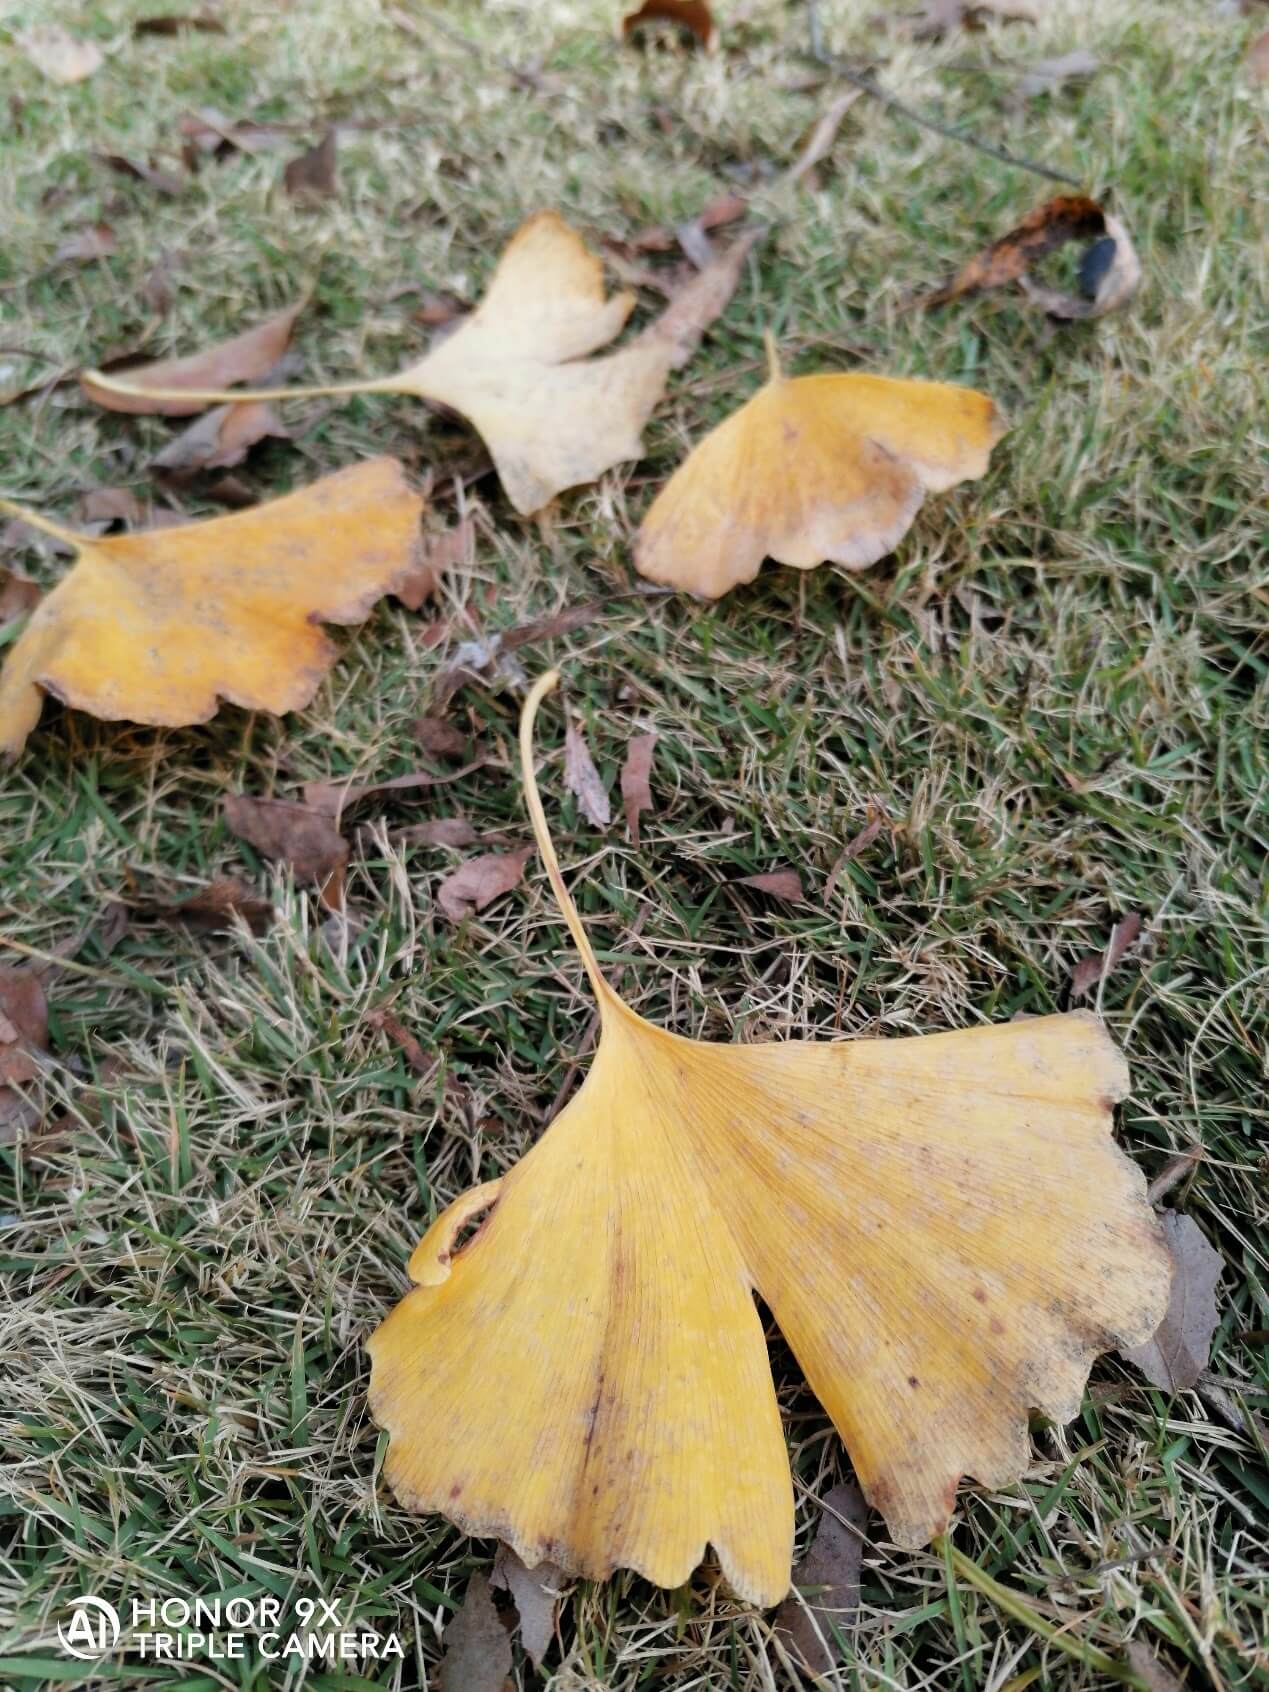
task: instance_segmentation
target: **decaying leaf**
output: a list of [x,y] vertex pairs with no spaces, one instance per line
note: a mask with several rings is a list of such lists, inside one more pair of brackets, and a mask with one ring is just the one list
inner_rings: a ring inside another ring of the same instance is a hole
[[235,918],[241,917],[253,934],[262,935],[271,926],[274,916],[274,905],[237,877],[226,876],[217,878],[186,898],[174,903],[149,902],[140,906],[141,912],[199,931],[214,932],[233,928]]
[[1252,40],[1247,52],[1245,62],[1246,71],[1249,79],[1254,85],[1262,85],[1269,81],[1269,29]]
[[749,887],[785,901],[793,903],[802,902],[804,897],[800,874],[791,868],[784,868],[739,878],[737,885]]
[[69,262],[92,262],[111,256],[117,251],[117,241],[113,228],[103,221],[87,226],[60,244],[53,256],[53,264]]
[[1145,1692],[1185,1692],[1185,1688],[1172,1671],[1151,1649],[1145,1639],[1137,1638],[1128,1643],[1126,1650],[1128,1665],[1136,1675]]
[[21,1127],[30,1126],[39,1120],[39,1108],[23,1097],[18,1088],[35,1080],[40,1072],[38,1053],[46,1046],[48,1038],[48,1006],[43,982],[35,971],[25,966],[14,967],[0,966],[0,1142],[5,1142]]
[[553,1564],[545,1561],[529,1570],[510,1546],[499,1544],[491,1579],[492,1587],[508,1591],[516,1605],[522,1646],[539,1672],[553,1636],[560,1587],[567,1577]]
[[527,847],[508,853],[488,853],[466,861],[441,881],[437,889],[437,900],[445,914],[453,921],[461,921],[473,913],[482,911],[498,898],[519,886],[532,848]]
[[96,162],[118,174],[142,183],[165,195],[174,196],[182,192],[184,185],[183,178],[154,163],[153,159],[140,160],[120,154],[97,153],[92,156]]
[[706,51],[712,51],[718,45],[718,31],[707,0],[644,0],[638,9],[623,18],[621,28],[623,38],[628,41],[652,26],[671,26],[677,28],[683,36]]
[[42,24],[18,33],[17,42],[30,63],[49,80],[66,85],[79,82],[96,72],[105,63],[101,51],[93,41],[74,37],[58,25]]
[[1081,80],[1093,75],[1100,67],[1100,59],[1085,48],[1076,48],[1065,54],[1033,62],[1026,69],[1018,81],[1015,92],[1017,99],[1023,101],[1058,91],[1069,81]]
[[189,32],[224,34],[225,23],[211,12],[189,14],[163,14],[147,16],[135,21],[133,25],[133,34],[139,36],[171,37]]
[[765,556],[805,570],[828,560],[859,569],[891,552],[912,522],[924,496],[984,475],[992,447],[1005,429],[991,400],[974,389],[856,374],[785,377],[771,343],[769,383],[697,445],[654,500],[640,527],[635,548],[635,565],[645,577],[713,599],[756,576]]
[[0,568],[0,629],[13,621],[32,612],[39,603],[42,596],[42,590],[34,580],[4,568]]
[[1142,929],[1142,919],[1138,913],[1131,912],[1115,924],[1106,951],[1085,955],[1071,970],[1071,995],[1073,999],[1081,998],[1102,979],[1117,967],[1129,950],[1136,944]]
[[430,819],[393,832],[392,838],[403,843],[458,848],[472,844],[481,838],[478,830],[463,816]]
[[[1140,265],[1125,227],[1096,202],[1082,195],[1057,195],[1033,211],[1016,228],[968,261],[947,284],[915,302],[926,307],[938,306],[972,293],[1017,282],[1029,298],[1052,316],[1068,319],[1100,317],[1125,305],[1137,291],[1141,280]],[[1029,268],[1047,254],[1071,240],[1091,240],[1080,264],[1080,297],[1045,287],[1032,280]]]
[[435,1062],[429,1060],[420,1042],[391,1010],[385,1007],[380,1007],[367,1013],[366,1022],[384,1032],[401,1050],[408,1064],[418,1075],[425,1076],[430,1075],[435,1067]]
[[350,847],[327,814],[299,802],[230,794],[223,803],[227,828],[267,859],[287,864],[299,879],[316,881],[321,901],[331,911],[342,911],[344,879]]
[[[201,398],[181,399],[182,392],[256,381],[272,369],[285,352],[295,321],[307,300],[302,299],[249,331],[186,357],[131,367],[126,373],[126,387],[120,388],[114,379],[101,372],[86,372],[79,378],[86,397],[106,409],[134,414],[193,415],[208,409]],[[235,403],[251,398],[247,395],[229,395],[224,398]]]
[[843,1658],[836,1639],[850,1627],[857,1611],[868,1508],[860,1489],[851,1481],[836,1484],[823,1500],[823,1510],[812,1544],[791,1578],[799,1595],[784,1599],[774,1619],[775,1632],[783,1638],[794,1659],[816,1676],[830,1673]]
[[870,816],[864,827],[847,842],[831,868],[824,890],[825,904],[831,899],[845,866],[868,849],[880,835],[886,825],[885,816],[879,812]]
[[39,976],[30,967],[0,967],[0,1082],[6,1085],[30,1081],[38,1074],[40,1068],[35,1053],[46,1045],[48,1037],[48,1009],[43,986]]
[[638,850],[640,843],[640,814],[653,808],[650,780],[657,735],[650,733],[633,737],[629,743],[620,778],[623,807],[632,845]]
[[1211,1341],[1219,1321],[1215,1293],[1223,1270],[1223,1258],[1208,1242],[1198,1224],[1190,1217],[1166,1209],[1159,1217],[1173,1265],[1170,1299],[1161,1324],[1151,1338],[1137,1347],[1120,1347],[1123,1356],[1141,1370],[1153,1385],[1171,1392],[1192,1389],[1209,1362]]
[[512,1669],[512,1650],[509,1635],[500,1618],[491,1596],[489,1582],[483,1574],[474,1574],[469,1580],[462,1609],[447,1623],[443,1637],[444,1648],[440,1672],[441,1692],[504,1692],[504,1684]]
[[397,596],[411,610],[417,611],[434,595],[446,573],[462,565],[470,564],[474,545],[475,527],[470,516],[466,516],[453,526],[438,532],[425,532],[421,540],[418,567],[413,578],[400,589]]
[[220,406],[198,417],[161,449],[152,461],[153,468],[181,475],[217,468],[231,468],[243,462],[254,445],[266,438],[289,439],[289,432],[272,406],[267,403],[248,401]]
[[1066,1422],[1076,1414],[1093,1356],[1117,1344],[1137,1344],[1154,1331],[1167,1305],[1170,1262],[1140,1174],[1113,1144],[1111,1110],[1128,1083],[1123,1060],[1096,1019],[1080,1012],[913,1038],[711,1045],[660,1030],[631,1010],[602,975],[554,855],[533,773],[533,719],[558,677],[548,672],[528,694],[520,727],[526,799],[546,871],[599,1003],[602,1036],[583,1087],[510,1173],[461,1195],[431,1225],[409,1261],[415,1287],[371,1337],[371,1410],[390,1438],[384,1473],[406,1508],[444,1513],[467,1533],[503,1539],[530,1568],[547,1558],[571,1573],[602,1579],[620,1565],[670,1588],[686,1580],[710,1543],[732,1588],[755,1603],[776,1603],[789,1587],[794,1512],[789,1465],[755,1292],[770,1311],[847,1445],[861,1488],[900,1546],[917,1547],[946,1526],[961,1475],[1003,1487],[1027,1468],[1029,1407]]
[[927,0],[913,21],[913,34],[918,39],[937,40],[961,28],[976,30],[982,27],[984,19],[995,18],[1005,22],[1036,22],[1036,12],[1028,0]]
[[440,775],[425,771],[413,771],[397,777],[369,784],[354,784],[344,781],[311,781],[304,785],[304,801],[307,806],[335,820],[342,812],[368,800],[390,796],[414,794],[455,781],[481,767],[484,760],[478,759],[460,769]]
[[[251,511],[172,528],[104,538],[84,537],[34,519],[78,550],[77,563],[35,610],[0,672],[0,751],[17,754],[38,721],[46,693],[101,718],[175,727],[209,720],[222,701],[279,714],[307,705],[338,653],[319,625],[362,623],[376,601],[414,571],[422,501],[407,485],[399,462],[383,457],[351,467]],[[0,510],[18,510],[0,499]]]
[[[735,288],[744,258],[760,230],[737,240],[678,294],[663,314],[624,348],[595,360],[583,358],[615,338],[634,305],[633,294],[605,297],[602,263],[558,214],[542,211],[523,224],[505,251],[479,307],[419,362],[394,376],[318,387],[258,390],[261,400],[372,392],[408,394],[449,407],[465,416],[483,437],[511,503],[523,514],[533,513],[566,488],[592,481],[615,464],[641,455],[640,431],[663,392],[668,373],[689,358],[706,327],[723,310]],[[121,409],[160,409],[173,411],[243,398],[224,389],[225,381],[249,380],[257,370],[196,382],[186,359],[168,366],[181,380],[161,383],[154,366],[138,381],[135,371],[117,378],[90,371],[82,380],[90,397],[116,396]]]
[[606,829],[611,821],[611,805],[607,790],[596,767],[581,729],[570,716],[566,724],[564,777],[566,786],[576,797],[582,813],[594,827]]
[[469,738],[460,728],[443,718],[426,714],[415,720],[412,726],[414,737],[425,752],[434,757],[463,757],[466,753]]
[[328,129],[320,142],[286,165],[283,175],[285,189],[292,198],[299,200],[319,200],[331,197],[335,191],[337,159],[337,143],[336,130]]

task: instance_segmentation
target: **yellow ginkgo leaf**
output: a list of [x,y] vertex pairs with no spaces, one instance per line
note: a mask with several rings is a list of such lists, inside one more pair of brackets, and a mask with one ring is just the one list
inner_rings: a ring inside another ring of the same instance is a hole
[[101,539],[74,533],[0,499],[0,507],[69,543],[79,554],[73,570],[40,602],[0,671],[0,751],[17,754],[38,721],[46,693],[101,718],[174,726],[207,721],[222,702],[278,713],[300,708],[312,698],[337,651],[318,625],[363,622],[378,597],[409,585],[420,564],[422,499],[408,487],[399,461],[380,457],[337,473],[264,506],[203,522]]
[[[642,427],[662,394],[669,371],[685,362],[705,328],[727,304],[756,231],[736,242],[688,283],[662,316],[626,347],[601,359],[583,363],[584,357],[615,338],[635,305],[632,293],[605,296],[602,262],[555,212],[545,211],[528,218],[507,246],[480,306],[420,361],[394,376],[322,386],[255,390],[250,397],[260,400],[371,392],[411,394],[449,407],[468,418],[484,439],[511,503],[522,513],[533,513],[566,488],[591,481],[618,462],[640,456]],[[86,392],[143,397],[152,404],[164,391],[153,382],[93,373],[84,378]],[[239,390],[181,388],[175,400],[219,403],[246,398]]]
[[962,1475],[1001,1487],[1028,1464],[1027,1409],[1071,1419],[1096,1354],[1152,1334],[1168,1303],[1170,1263],[1139,1174],[1111,1138],[1112,1103],[1126,1091],[1126,1065],[1094,1017],[1074,1013],[919,1038],[717,1046],[681,1038],[643,1021],[603,979],[556,862],[533,777],[531,731],[550,673],[529,694],[520,728],[527,801],[546,869],[601,1006],[602,1038],[583,1088],[511,1172],[460,1197],[430,1227],[409,1262],[416,1286],[371,1337],[371,1411],[390,1435],[385,1474],[408,1509],[442,1512],[472,1534],[502,1538],[530,1566],[544,1559],[592,1579],[626,1566],[667,1587],[685,1581],[710,1543],[736,1592],[769,1605],[789,1586],[793,1523],[792,1483],[755,1293],[766,1302],[846,1444],[861,1484],[899,1544],[916,1548],[946,1525]]
[[857,569],[878,561],[905,535],[925,495],[985,474],[991,449],[1005,428],[991,399],[974,389],[858,374],[823,374],[794,378],[784,377],[769,339],[770,379],[749,401],[702,440],[662,489],[644,518],[635,544],[635,566],[648,578],[713,599],[756,576],[765,557],[806,570],[828,560]]

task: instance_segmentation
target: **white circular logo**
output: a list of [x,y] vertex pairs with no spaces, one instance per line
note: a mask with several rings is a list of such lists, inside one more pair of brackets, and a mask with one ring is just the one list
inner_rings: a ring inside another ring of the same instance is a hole
[[71,1601],[71,1619],[58,1625],[58,1638],[66,1652],[79,1659],[90,1659],[104,1654],[115,1648],[120,1632],[120,1620],[117,1612],[111,1604],[94,1596],[81,1596]]

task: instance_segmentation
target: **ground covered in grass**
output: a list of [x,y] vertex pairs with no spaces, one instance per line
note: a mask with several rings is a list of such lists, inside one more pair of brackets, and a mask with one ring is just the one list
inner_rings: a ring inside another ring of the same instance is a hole
[[[1264,105],[1239,68],[1249,25],[1224,7],[1053,5],[1044,20],[915,44],[869,1],[821,8],[826,39],[905,97],[1105,192],[1135,237],[1147,282],[1122,316],[1058,328],[1008,293],[921,314],[902,307],[1050,193],[1052,185],[924,131],[861,97],[816,176],[794,190],[774,181],[837,88],[807,58],[803,10],[769,0],[727,5],[723,53],[619,52],[607,5],[225,4],[226,33],[132,39],[130,0],[67,0],[58,20],[111,50],[101,71],[71,89],[42,81],[17,51],[0,53],[0,387],[9,390],[142,343],[156,357],[233,333],[316,284],[295,340],[308,381],[395,368],[425,346],[418,289],[476,298],[497,252],[527,212],[555,205],[594,240],[689,217],[721,190],[741,188],[770,227],[733,302],[648,429],[648,457],[528,522],[511,512],[460,424],[387,397],[291,406],[292,440],[259,450],[245,476],[264,495],[375,453],[394,452],[478,524],[475,556],[422,617],[388,602],[355,634],[311,709],[282,722],[227,709],[207,728],[155,733],[51,712],[0,789],[4,962],[48,956],[119,899],[187,894],[218,872],[253,877],[280,913],[268,933],[196,937],[138,919],[111,952],[89,938],[57,979],[41,1120],[4,1147],[3,1682],[248,1688],[284,1683],[265,1662],[80,1666],[58,1653],[54,1625],[78,1593],[338,1598],[347,1616],[404,1635],[404,1664],[287,1674],[315,1686],[436,1686],[440,1631],[494,1548],[400,1511],[376,1479],[382,1450],[365,1408],[365,1336],[406,1287],[405,1258],[430,1217],[461,1188],[506,1169],[540,1131],[588,1036],[592,1007],[542,875],[461,927],[441,916],[435,886],[459,855],[394,837],[412,819],[457,812],[514,845],[530,838],[513,760],[516,682],[472,682],[450,706],[485,765],[422,803],[365,809],[348,888],[355,924],[332,934],[310,889],[269,871],[222,827],[226,793],[294,795],[305,778],[391,778],[420,762],[410,728],[460,643],[595,601],[594,621],[519,649],[527,673],[558,663],[610,789],[632,732],[659,734],[642,845],[587,824],[563,790],[556,711],[544,718],[547,804],[599,951],[639,1010],[677,1030],[718,1040],[915,1033],[1064,1008],[1072,965],[1133,911],[1147,934],[1097,995],[1134,1075],[1119,1134],[1151,1177],[1192,1143],[1204,1158],[1171,1195],[1225,1255],[1221,1325],[1203,1389],[1168,1399],[1114,1358],[1098,1363],[1078,1422],[1037,1429],[1033,1470],[1007,1495],[963,1490],[952,1541],[1057,1631],[1120,1659],[1135,1640],[1193,1685],[1241,1687],[1265,1672],[1269,1496],[1262,1418],[1269,1399],[1265,1127],[1269,660],[1261,475]],[[642,591],[629,563],[632,529],[685,446],[757,385],[768,327],[792,370],[859,368],[980,385],[1013,421],[985,481],[929,503],[895,557],[864,575],[774,569],[715,607]],[[933,1553],[896,1552],[876,1520],[843,1687],[1107,1685]],[[764,1616],[733,1602],[708,1565],[678,1593],[625,1577],[568,1590],[547,1671],[554,1688],[762,1688],[799,1685]],[[59,517],[103,483],[200,515],[217,509],[204,486],[161,494],[147,466],[171,425],[98,413],[63,385],[0,410],[2,490]],[[165,193],[100,163],[109,154],[179,170],[179,118],[201,108],[296,126],[289,149],[231,153]],[[779,1342],[772,1350],[805,1532],[846,1459]],[[279,188],[283,160],[339,123],[339,197],[300,209]],[[1018,66],[1083,45],[1103,61],[1094,78],[1014,108]],[[387,1003],[439,1063],[423,1081],[367,1015]],[[784,864],[802,872],[808,901],[789,907],[734,882]],[[105,219],[118,251],[98,264],[54,262],[64,240]],[[827,891],[830,868],[871,817],[885,824]],[[16,547],[5,561],[51,583],[65,562]]]

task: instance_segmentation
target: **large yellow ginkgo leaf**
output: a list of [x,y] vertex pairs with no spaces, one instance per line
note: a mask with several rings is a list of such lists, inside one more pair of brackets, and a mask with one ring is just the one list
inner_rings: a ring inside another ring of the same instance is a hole
[[985,473],[992,447],[1005,428],[988,396],[959,386],[857,374],[823,374],[792,378],[783,375],[771,343],[769,383],[701,441],[662,489],[644,518],[636,541],[635,566],[648,578],[713,599],[756,576],[765,557],[803,569],[828,561],[860,569],[886,555],[906,533],[926,492],[939,492]]
[[407,484],[399,461],[381,457],[331,475],[303,489],[250,510],[197,523],[102,539],[75,534],[0,499],[0,506],[57,535],[78,550],[77,563],[37,607],[0,670],[0,751],[16,755],[38,721],[46,693],[101,718],[174,726],[207,721],[222,701],[279,714],[310,701],[337,653],[319,623],[352,624],[365,620],[378,597],[410,584],[420,565],[422,500]]
[[442,1512],[472,1534],[503,1538],[530,1566],[544,1559],[594,1579],[626,1566],[667,1587],[684,1582],[711,1543],[734,1590],[757,1603],[775,1603],[789,1586],[793,1525],[792,1483],[755,1294],[765,1299],[847,1446],[862,1485],[898,1543],[916,1548],[946,1525],[962,1475],[1003,1486],[1026,1468],[1028,1408],[1065,1420],[1075,1415],[1093,1356],[1153,1333],[1168,1303],[1170,1263],[1138,1172],[1112,1142],[1112,1103],[1126,1091],[1126,1066],[1096,1019],[1079,1013],[918,1038],[718,1047],[678,1037],[643,1021],[604,981],[558,869],[533,777],[531,730],[554,673],[539,680],[524,707],[521,742],[528,805],[549,877],[601,1005],[602,1040],[582,1090],[510,1173],[461,1197],[433,1223],[409,1261],[416,1286],[371,1337],[371,1411],[390,1435],[385,1474],[408,1509]]
[[[510,240],[480,306],[421,360],[393,376],[330,385],[256,390],[182,389],[172,396],[183,404],[373,392],[410,394],[451,407],[469,419],[485,441],[509,499],[520,513],[534,513],[565,488],[592,481],[614,464],[641,456],[641,430],[664,390],[667,374],[687,359],[701,334],[728,302],[756,232],[741,238],[690,281],[662,315],[626,347],[602,359],[581,362],[620,333],[636,301],[629,291],[605,297],[602,262],[555,212],[544,211],[531,216]],[[83,381],[87,393],[143,396],[151,403],[163,391],[144,375],[112,377],[93,371]]]

